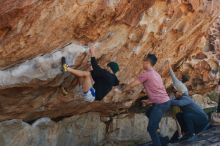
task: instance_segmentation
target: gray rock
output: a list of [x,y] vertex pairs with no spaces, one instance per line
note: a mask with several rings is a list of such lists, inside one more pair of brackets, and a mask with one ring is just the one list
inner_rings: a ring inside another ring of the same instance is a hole
[[215,126],[217,127],[214,127],[208,130],[203,132],[198,135],[198,140],[194,142],[185,142],[169,145],[170,146],[219,146],[220,144],[220,126]]
[[[132,114],[134,115],[128,114],[124,114],[114,118],[111,124],[108,139],[110,139],[114,141],[116,140],[121,141],[150,141],[150,137],[148,131],[147,133],[148,118],[143,114]],[[167,136],[171,137],[176,130],[176,125],[175,120],[169,117],[163,117],[160,123],[160,132],[163,136]]]
[[[57,123],[46,117],[38,119],[31,125],[28,124],[20,120],[13,120],[5,121],[0,123],[0,146],[95,146],[103,144],[106,141],[120,142],[123,141],[149,141],[150,139],[147,129],[148,119],[144,114],[123,114],[113,117],[105,117],[104,119],[108,121],[103,122],[99,113],[88,113],[86,114],[78,115],[68,118],[66,118],[58,122]],[[172,135],[175,129],[175,121],[171,118],[163,118],[160,125],[161,129],[161,133],[164,135]]]
[[95,113],[88,113],[90,114],[85,114],[68,118],[56,123],[47,118],[42,118],[36,121],[32,126],[26,123],[19,120],[13,120],[2,122],[0,124],[0,146],[95,146],[103,140],[105,136],[105,124],[101,122],[99,114]]

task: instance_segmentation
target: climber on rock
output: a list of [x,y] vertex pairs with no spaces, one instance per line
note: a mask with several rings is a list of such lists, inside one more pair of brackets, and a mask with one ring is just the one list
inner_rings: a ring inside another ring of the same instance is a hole
[[192,98],[184,93],[177,91],[176,90],[176,95],[175,93],[176,99],[171,100],[171,105],[174,106],[179,106],[181,110],[182,111],[176,114],[176,118],[178,121],[180,125],[182,130],[185,133],[181,140],[185,140],[191,142],[191,141],[195,141],[197,138],[196,134],[202,131],[207,129],[209,126],[209,122],[208,115],[204,112],[202,108],[193,101]]
[[[91,47],[90,50],[91,60],[91,64],[92,70],[90,71],[83,71],[71,68],[65,63],[65,59],[63,56],[62,61],[63,67],[63,71],[66,71],[79,78],[79,80],[82,90],[82,95],[86,101],[93,102],[91,101],[98,100],[102,100],[111,90],[113,86],[115,86],[119,85],[119,81],[116,75],[116,74],[119,70],[119,67],[117,63],[115,62],[109,62],[105,68],[105,69],[99,66],[95,57],[95,52],[93,47]],[[93,83],[94,81],[94,85]]]
[[170,99],[163,84],[163,82],[160,75],[153,68],[157,61],[157,57],[153,54],[148,54],[144,56],[143,63],[143,67],[144,71],[132,82],[128,84],[124,90],[124,92],[129,92],[136,86],[142,84],[144,87],[149,97],[147,100],[142,100],[142,102],[146,105],[152,105],[149,110],[146,111],[149,121],[148,127],[147,129],[151,137],[154,146],[161,146],[163,145],[157,132],[161,119],[165,112],[167,112],[170,107]]

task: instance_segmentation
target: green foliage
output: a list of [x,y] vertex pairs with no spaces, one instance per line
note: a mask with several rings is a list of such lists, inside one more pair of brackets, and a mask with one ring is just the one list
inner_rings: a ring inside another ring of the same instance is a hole
[[208,97],[213,101],[218,102],[219,98],[219,93],[216,91],[214,91],[210,93],[209,92]]
[[209,115],[212,113],[217,111],[217,107],[211,107],[209,108],[205,108],[204,111]]

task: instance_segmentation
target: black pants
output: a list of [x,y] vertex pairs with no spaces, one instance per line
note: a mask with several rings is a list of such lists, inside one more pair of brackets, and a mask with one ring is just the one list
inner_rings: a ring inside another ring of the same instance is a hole
[[195,133],[197,133],[201,132],[208,123],[209,122],[207,118],[205,116],[193,113],[187,113],[179,112],[181,113],[177,113],[176,116],[177,119],[183,132],[187,134],[192,135]]

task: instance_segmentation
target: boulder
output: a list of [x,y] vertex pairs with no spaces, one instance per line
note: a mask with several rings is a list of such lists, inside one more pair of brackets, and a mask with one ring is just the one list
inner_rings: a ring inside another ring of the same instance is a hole
[[[40,118],[32,123],[27,123],[20,120],[12,120],[0,122],[0,145],[3,146],[71,146],[94,146],[101,145],[113,142],[140,141],[138,142],[149,141],[150,139],[149,135],[147,132],[147,126],[148,120],[144,114],[123,114],[119,116],[109,117],[105,117],[105,119],[111,119],[102,121],[99,113],[86,113],[88,114],[77,115],[67,118],[62,119],[56,122],[47,117]],[[162,134],[168,136],[172,135],[175,129],[175,123],[173,119],[169,118],[163,118],[160,125]]]
[[198,94],[196,94],[192,96],[192,99],[199,105],[204,109],[206,108],[217,107],[218,104],[214,101],[212,101],[209,97],[200,95]]
[[190,1],[140,0],[131,1],[109,0],[61,0],[51,1],[29,0],[1,0],[0,5],[0,109],[1,113],[0,117],[0,121],[14,119],[22,119],[26,121],[33,120],[44,117],[56,118],[90,112],[100,112],[104,116],[108,116],[125,111],[129,108],[142,91],[141,87],[136,88],[134,94],[125,94],[117,92],[113,92],[104,98],[104,102],[90,104],[82,101],[79,91],[78,80],[74,77],[67,73],[62,74],[60,60],[62,56],[66,56],[68,65],[78,69],[85,70],[89,68],[88,62],[89,58],[88,51],[88,46],[92,44],[95,48],[96,54],[99,64],[103,67],[110,61],[116,61],[120,66],[120,71],[118,76],[121,83],[128,83],[140,73],[142,69],[142,57],[149,52],[157,54],[158,62],[154,68],[161,74],[167,88],[170,87],[170,78],[164,63],[168,58],[174,67],[175,72],[180,78],[182,74],[188,74],[191,80],[187,83],[192,93],[196,92],[202,95],[213,90],[219,77],[218,45],[219,39],[217,34],[219,26],[219,4],[213,1],[199,0],[198,2]]

